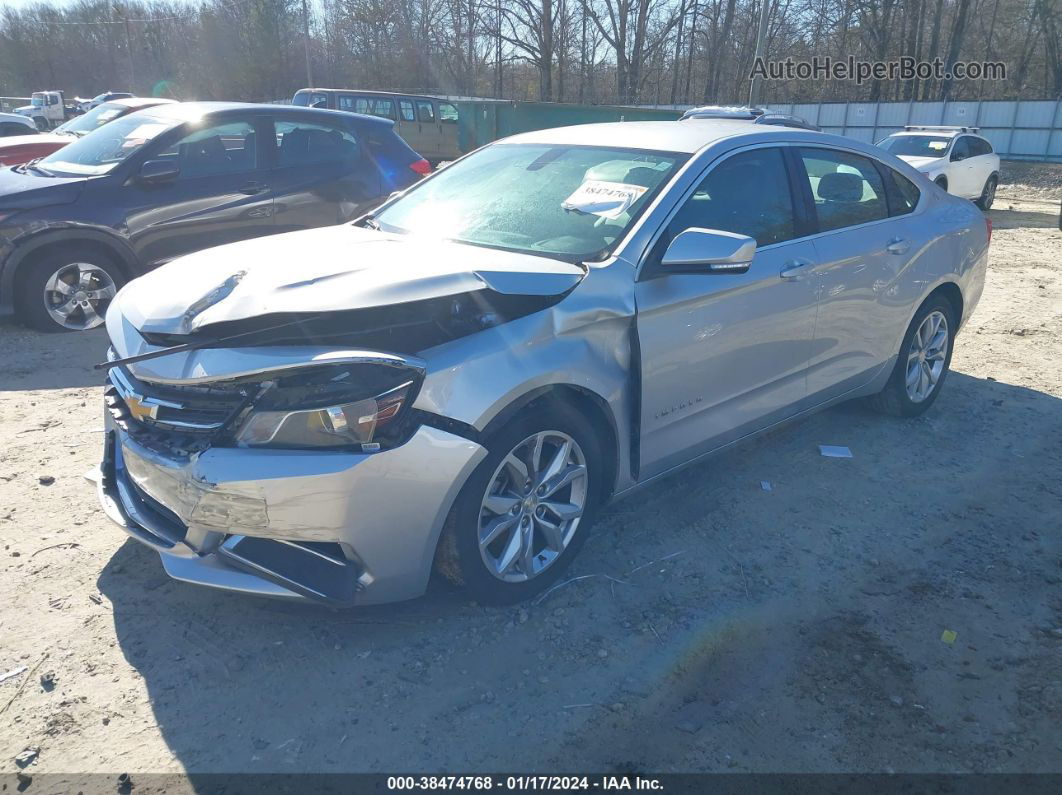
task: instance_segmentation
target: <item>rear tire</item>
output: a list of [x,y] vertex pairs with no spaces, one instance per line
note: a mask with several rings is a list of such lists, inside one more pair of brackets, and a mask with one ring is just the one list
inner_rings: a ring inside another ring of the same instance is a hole
[[980,196],[975,202],[978,207],[984,211],[988,211],[993,205],[998,182],[996,176],[992,175],[987,179]]
[[[565,570],[584,543],[602,497],[605,471],[601,448],[590,424],[580,413],[562,404],[532,409],[510,421],[486,442],[488,453],[458,495],[445,526],[436,556],[436,568],[448,579],[462,586],[480,604],[511,604],[528,599],[549,587]],[[540,440],[538,462],[534,458],[536,440]]]
[[102,324],[107,308],[117,291],[125,282],[124,274],[114,261],[95,249],[80,250],[72,245],[49,250],[23,265],[19,274],[18,309],[21,319],[29,326],[43,332],[66,332],[92,329]]
[[906,332],[892,373],[884,389],[868,401],[871,407],[883,413],[900,417],[915,417],[927,411],[937,399],[949,372],[955,333],[958,323],[953,305],[945,298],[939,295],[930,297],[919,309]]

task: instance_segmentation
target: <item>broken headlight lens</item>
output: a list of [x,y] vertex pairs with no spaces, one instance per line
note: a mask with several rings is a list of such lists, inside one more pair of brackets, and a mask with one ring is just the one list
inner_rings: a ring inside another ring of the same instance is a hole
[[379,439],[396,423],[411,395],[414,381],[409,381],[372,398],[341,402],[318,408],[298,410],[286,409],[259,409],[249,414],[236,433],[236,444],[247,447],[308,448],[341,448],[359,445],[366,451],[381,449]]

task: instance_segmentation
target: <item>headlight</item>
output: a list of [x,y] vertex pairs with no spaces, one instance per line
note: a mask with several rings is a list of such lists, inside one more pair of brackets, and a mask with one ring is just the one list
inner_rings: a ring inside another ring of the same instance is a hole
[[[351,391],[363,391],[367,386],[360,378],[347,382],[350,371],[344,370],[337,376],[329,378],[316,377],[315,383],[306,384],[306,376],[301,375],[285,382],[270,382],[236,432],[235,439],[238,446],[307,449],[360,447],[364,452],[379,450],[382,443],[394,438],[405,408],[414,396],[416,380],[410,379],[367,398],[352,396]],[[396,375],[408,378],[408,372],[390,371],[387,379],[394,383]]]

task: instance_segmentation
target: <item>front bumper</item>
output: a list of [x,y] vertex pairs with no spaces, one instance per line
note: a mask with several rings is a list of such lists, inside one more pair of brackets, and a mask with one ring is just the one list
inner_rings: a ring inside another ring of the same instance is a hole
[[167,573],[176,579],[233,591],[316,601],[341,606],[399,601],[421,595],[426,588],[440,531],[458,491],[487,452],[480,444],[424,425],[401,447],[377,453],[360,453],[214,448],[186,456],[150,450],[119,428],[106,413],[106,448],[97,487],[104,511],[132,537],[158,551]]

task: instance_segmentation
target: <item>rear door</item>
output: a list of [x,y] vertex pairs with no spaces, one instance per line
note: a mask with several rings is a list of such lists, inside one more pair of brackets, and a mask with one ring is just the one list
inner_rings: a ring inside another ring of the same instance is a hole
[[820,296],[815,328],[814,351],[808,368],[808,391],[810,403],[819,403],[869,382],[895,351],[895,330],[902,325],[904,313],[910,310],[905,301],[889,299],[897,293],[897,282],[921,246],[918,228],[891,216],[883,173],[871,158],[850,151],[821,147],[793,147],[797,167],[803,169],[803,186],[813,205],[819,232],[814,238],[816,264],[811,272]]
[[970,197],[979,197],[983,191],[986,183],[989,178],[996,169],[998,160],[994,154],[988,141],[977,136],[967,136],[970,153],[969,159],[970,169]]
[[[672,217],[635,286],[641,369],[641,477],[652,476],[798,412],[806,396],[806,370],[812,351],[816,296],[813,282],[804,275],[814,264],[814,244],[801,237],[805,230],[793,201],[790,175],[781,147],[756,147],[729,156],[713,166]],[[673,236],[691,226],[747,234],[757,240],[758,248],[747,273],[702,272],[671,272],[656,263]]]
[[273,120],[272,139],[275,143],[268,181],[272,191],[276,231],[289,231],[331,225],[350,220],[375,205],[382,197],[380,175],[367,152],[356,123],[310,114],[278,115]]
[[272,203],[262,143],[264,120],[256,115],[229,115],[190,131],[185,128],[160,140],[142,160],[175,160],[180,171],[176,179],[160,184],[144,184],[132,176],[125,184],[103,189],[99,200],[123,207],[129,238],[141,262],[150,268],[192,251],[273,233]]

